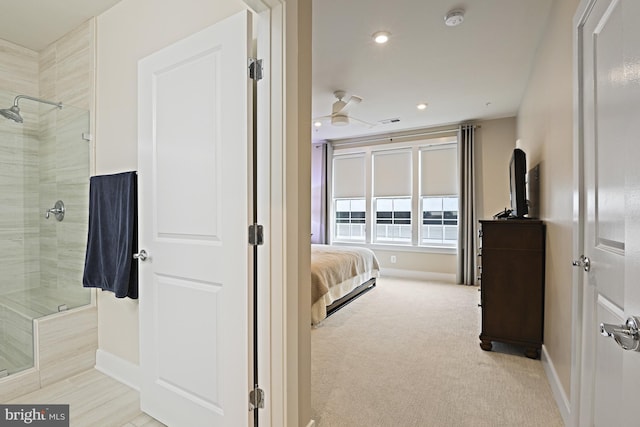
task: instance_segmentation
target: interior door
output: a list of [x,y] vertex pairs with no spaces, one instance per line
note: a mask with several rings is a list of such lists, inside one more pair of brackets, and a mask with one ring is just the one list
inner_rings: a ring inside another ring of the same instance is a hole
[[584,150],[584,180],[586,200],[584,251],[588,261],[581,264],[589,272],[585,274],[584,292],[581,417],[578,425],[615,426],[638,426],[639,419],[634,409],[640,392],[640,352],[634,351],[639,338],[632,325],[626,324],[629,317],[640,316],[640,284],[638,280],[640,239],[639,167],[637,163],[640,159],[639,140],[635,126],[640,118],[640,32],[637,20],[640,15],[640,3],[636,0],[593,0],[590,5],[581,31],[582,45],[582,114]]
[[247,74],[247,61],[251,39],[250,14],[245,11],[216,24],[139,61],[139,248],[146,251],[146,260],[140,251],[140,281],[139,304],[140,327],[141,407],[146,412],[169,426],[244,426],[249,424],[248,395],[250,384],[249,278],[252,259],[248,242],[251,203],[250,188],[252,173],[249,167],[251,136],[250,118],[251,84]]

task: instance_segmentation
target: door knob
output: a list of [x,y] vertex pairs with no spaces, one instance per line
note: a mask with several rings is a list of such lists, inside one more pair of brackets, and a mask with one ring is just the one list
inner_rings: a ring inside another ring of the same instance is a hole
[[573,260],[572,265],[575,267],[582,267],[586,273],[590,271],[590,259],[587,257],[583,255],[582,254],[578,260]]
[[132,255],[134,259],[139,259],[140,261],[144,261],[146,260],[148,256],[147,252],[143,249],[138,253]]
[[640,324],[640,317],[633,316],[628,318],[624,325],[615,325],[603,323],[600,324],[600,333],[604,336],[613,338],[617,344],[621,346],[625,350],[629,350],[640,351],[640,335],[638,327]]

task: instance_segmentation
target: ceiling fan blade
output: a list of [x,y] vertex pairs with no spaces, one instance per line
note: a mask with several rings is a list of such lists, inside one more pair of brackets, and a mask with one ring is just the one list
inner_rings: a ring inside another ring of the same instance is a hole
[[358,119],[352,116],[350,116],[349,119],[360,123],[365,125],[371,128],[375,126],[377,125],[374,123],[370,123],[363,120]]
[[343,114],[347,113],[352,107],[358,104],[362,101],[362,98],[354,95],[350,97],[350,98],[341,110],[340,113]]
[[332,109],[332,116],[343,115],[347,115],[348,111],[355,105],[359,104],[362,100],[362,98],[358,96],[352,95],[347,102],[343,101],[341,98],[333,104]]

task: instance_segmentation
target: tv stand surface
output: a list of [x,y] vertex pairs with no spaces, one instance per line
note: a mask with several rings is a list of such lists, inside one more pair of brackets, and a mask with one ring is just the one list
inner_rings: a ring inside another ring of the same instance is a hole
[[545,234],[545,224],[539,220],[523,218],[505,220],[480,221],[481,225],[481,290],[482,326],[480,337],[480,347],[489,352],[492,348],[492,341],[501,342],[523,346],[527,357],[538,358],[543,340],[544,306]]

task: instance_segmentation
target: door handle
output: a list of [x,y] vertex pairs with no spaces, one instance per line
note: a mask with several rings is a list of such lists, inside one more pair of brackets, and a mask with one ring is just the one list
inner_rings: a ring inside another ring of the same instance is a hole
[[583,255],[582,254],[578,260],[573,260],[571,264],[575,267],[581,267],[583,268],[585,272],[589,272],[591,267],[589,258]]
[[604,336],[613,338],[617,344],[621,346],[625,350],[629,350],[640,351],[640,334],[638,326],[640,325],[640,317],[633,316],[628,318],[624,325],[615,325],[604,323],[600,323],[600,333]]
[[133,254],[133,259],[136,259],[141,261],[145,261],[148,257],[148,255],[147,253],[143,248],[139,253]]

